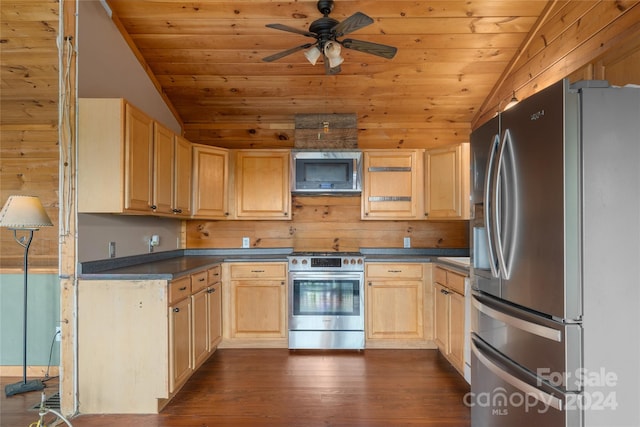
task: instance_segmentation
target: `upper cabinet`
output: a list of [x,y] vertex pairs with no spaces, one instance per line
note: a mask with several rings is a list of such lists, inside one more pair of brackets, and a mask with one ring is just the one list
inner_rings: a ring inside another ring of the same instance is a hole
[[191,150],[190,143],[174,134],[171,130],[155,122],[147,115],[122,99],[79,99],[78,188],[78,211],[96,213],[123,213],[190,216],[191,177]]
[[193,150],[193,217],[198,218],[219,219],[228,218],[230,215],[228,201],[229,203],[229,151],[225,149],[202,145],[194,145]]
[[152,201],[153,139],[154,135],[153,120],[122,99],[80,99],[78,118],[78,211],[100,213],[125,213],[150,214]]
[[419,208],[421,200],[418,163],[419,159],[419,150],[365,150],[363,154],[363,173],[362,210],[361,215],[362,219],[416,219],[419,214]]
[[291,219],[291,204],[290,181],[290,150],[263,150],[235,150],[235,183],[234,187],[235,219],[281,219],[286,220]]
[[427,219],[469,219],[470,215],[469,188],[470,184],[469,161],[469,143],[465,143],[437,149],[426,150],[424,162],[425,166],[424,183],[425,192],[424,203],[424,214]]

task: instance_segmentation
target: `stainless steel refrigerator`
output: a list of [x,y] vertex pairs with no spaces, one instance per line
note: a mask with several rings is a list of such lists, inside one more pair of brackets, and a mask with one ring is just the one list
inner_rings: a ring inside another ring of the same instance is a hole
[[615,88],[602,81],[584,81],[572,86],[565,79],[528,98],[478,128],[471,136],[472,199],[471,248],[472,276],[471,393],[467,396],[473,427],[545,426],[618,427],[640,427],[640,89],[636,87]]

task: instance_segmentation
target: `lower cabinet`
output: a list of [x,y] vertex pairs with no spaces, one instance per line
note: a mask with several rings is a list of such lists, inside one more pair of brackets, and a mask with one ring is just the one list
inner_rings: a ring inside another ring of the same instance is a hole
[[434,269],[434,301],[435,341],[440,351],[459,372],[464,375],[464,365],[465,343],[467,339],[465,335],[465,316],[464,283],[466,276],[437,266]]
[[78,286],[78,371],[78,392],[79,412],[86,414],[114,413],[133,414],[158,413],[171,399],[199,366],[216,350],[221,338],[221,287],[220,266],[215,267],[173,280],[80,280]]
[[425,283],[431,276],[431,264],[417,263],[381,263],[373,262],[366,265],[365,281],[366,321],[366,348],[434,348],[432,339],[433,335],[432,312],[432,288]]
[[230,291],[223,294],[224,329],[222,346],[229,347],[287,347],[287,264],[280,262],[270,262],[268,263],[225,263],[224,267],[230,270],[224,276],[229,278],[228,286],[224,286]]

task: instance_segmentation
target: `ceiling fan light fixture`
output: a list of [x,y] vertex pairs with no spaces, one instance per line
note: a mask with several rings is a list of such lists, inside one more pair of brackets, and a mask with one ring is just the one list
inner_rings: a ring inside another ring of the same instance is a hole
[[304,54],[308,61],[313,65],[315,65],[318,59],[321,55],[322,53],[318,47],[315,45],[304,51]]
[[341,48],[339,43],[331,41],[327,41],[324,46],[324,54],[329,61],[330,68],[334,68],[340,65],[344,60],[341,56]]

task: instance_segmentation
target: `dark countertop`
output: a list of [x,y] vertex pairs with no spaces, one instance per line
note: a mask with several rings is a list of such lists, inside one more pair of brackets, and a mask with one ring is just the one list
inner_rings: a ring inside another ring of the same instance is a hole
[[[85,262],[80,264],[79,272],[79,278],[85,280],[172,280],[213,266],[225,262],[287,262],[287,256],[292,252],[292,248],[279,248],[275,249],[199,249],[177,250],[143,255]],[[468,249],[406,249],[364,248],[360,250],[365,257],[365,262],[436,262],[441,257],[448,257],[454,260],[458,257],[468,257]]]

